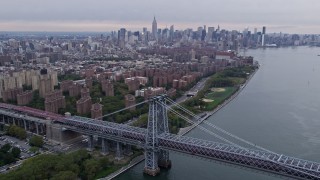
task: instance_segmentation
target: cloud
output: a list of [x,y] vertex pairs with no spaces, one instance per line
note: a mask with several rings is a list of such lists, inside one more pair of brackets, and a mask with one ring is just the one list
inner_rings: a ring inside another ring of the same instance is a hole
[[[1,30],[23,30],[25,27],[31,29],[30,24],[38,24],[42,23],[44,26],[38,25],[40,29],[47,28],[50,30],[65,30],[72,31],[76,29],[75,27],[86,30],[92,29],[96,31],[99,31],[105,28],[113,28],[108,25],[96,24],[100,22],[105,23],[105,22],[116,25],[114,29],[118,28],[118,25],[126,26],[130,24],[134,30],[137,24],[149,27],[154,15],[156,15],[158,22],[165,25],[176,24],[184,28],[184,24],[190,24],[194,27],[205,24],[209,25],[224,24],[232,24],[236,27],[241,24],[242,27],[266,24],[274,26],[278,26],[282,25],[288,27],[284,29],[311,31],[305,28],[320,23],[318,8],[320,4],[319,0],[206,0],[196,1],[174,0],[164,0],[160,1],[152,0],[123,0],[119,1],[93,0],[54,0],[29,0],[23,1],[19,0],[1,1],[0,22],[2,22]],[[10,26],[2,27],[9,22],[12,22]],[[86,24],[93,24],[92,28],[86,26]],[[57,24],[55,28],[49,24]],[[59,25],[57,22],[63,22]],[[24,24],[17,24],[20,22]],[[276,27],[275,30],[279,31]],[[11,28],[16,27],[16,29]]]

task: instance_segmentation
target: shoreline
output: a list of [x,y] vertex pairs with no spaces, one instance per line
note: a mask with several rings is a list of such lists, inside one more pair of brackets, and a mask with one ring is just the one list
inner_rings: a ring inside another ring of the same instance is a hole
[[103,178],[99,178],[99,180],[110,180],[117,177],[118,176],[123,173],[130,169],[136,165],[142,162],[145,158],[144,159],[144,154],[139,156],[138,156],[134,158],[130,161],[128,165],[124,166],[118,170],[114,172]]
[[[188,133],[199,125],[204,121],[206,120],[211,116],[220,110],[238,96],[240,93],[246,86],[255,74],[259,69],[258,67],[249,77],[239,88],[235,93],[228,98],[221,104],[214,109],[210,111],[203,112],[203,113],[207,113],[205,117],[204,117],[199,121],[192,125],[184,128],[180,128],[179,132],[176,134],[182,136]],[[140,155],[142,156],[139,156],[130,161],[130,163],[126,166],[125,166],[113,173],[103,178],[99,178],[102,180],[110,180],[117,177],[118,176],[127,171],[136,165],[140,163],[145,160],[144,155]]]
[[[178,135],[182,136],[188,133],[199,125],[204,121],[206,120],[211,116],[220,110],[238,96],[247,85],[255,74],[259,69],[258,67],[252,74],[251,73],[248,79],[246,79],[245,83],[243,83],[235,93],[228,98],[221,104],[217,106],[217,107],[210,111],[201,112],[203,113],[206,113],[206,116],[202,118],[194,124],[190,126],[184,128],[180,128]],[[196,115],[199,115],[200,113],[199,114]]]

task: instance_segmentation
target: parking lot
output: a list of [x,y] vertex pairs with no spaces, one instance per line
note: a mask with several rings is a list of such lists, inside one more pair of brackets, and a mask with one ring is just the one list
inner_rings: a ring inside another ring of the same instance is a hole
[[[8,143],[13,147],[18,147],[21,151],[20,158],[17,162],[13,163],[0,167],[0,173],[5,173],[9,170],[14,169],[20,165],[21,165],[24,160],[28,158],[33,157],[35,154],[29,151],[31,147],[27,141],[28,140],[21,140],[17,138],[9,136],[3,135],[1,136],[0,137],[0,147]],[[65,144],[55,143],[51,143],[44,138],[44,143],[43,148],[48,150],[45,151],[47,152],[43,152],[43,150],[40,150],[40,152],[45,153],[57,153],[70,152],[75,151],[79,149],[86,148],[87,146],[87,141],[88,141],[87,137],[79,137],[73,141]]]
[[[18,147],[21,151],[20,158],[21,160],[29,158],[35,155],[33,154],[35,153],[29,152],[30,147],[27,141],[26,140],[22,140],[12,137],[4,135],[0,137],[0,147],[8,143],[13,147]],[[0,167],[0,173],[5,172],[9,167],[13,167],[22,162],[20,161],[16,161],[18,162],[10,164]]]
[[8,136],[4,136],[0,137],[0,146],[4,146],[3,145],[8,143],[12,145],[10,146],[17,147],[21,150],[21,153],[20,158],[23,159],[27,158],[32,156],[33,153],[29,152],[30,147],[27,141],[23,140],[20,140],[16,138]]

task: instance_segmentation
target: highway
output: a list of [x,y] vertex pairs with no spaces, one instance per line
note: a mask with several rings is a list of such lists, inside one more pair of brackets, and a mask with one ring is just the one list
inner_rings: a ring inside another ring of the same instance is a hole
[[183,94],[184,95],[177,99],[176,100],[177,103],[181,103],[185,101],[189,98],[187,95],[189,92],[194,92],[196,95],[198,92],[198,91],[202,90],[205,85],[206,81],[211,77],[208,77],[201,79],[199,82],[188,91]]

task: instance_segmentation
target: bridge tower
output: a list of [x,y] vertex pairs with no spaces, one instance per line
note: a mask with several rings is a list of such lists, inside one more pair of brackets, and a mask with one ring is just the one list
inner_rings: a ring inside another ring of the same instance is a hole
[[147,175],[155,176],[160,173],[160,167],[167,168],[171,168],[171,162],[169,159],[169,152],[166,150],[160,150],[158,147],[158,141],[157,136],[163,133],[169,133],[167,110],[162,104],[166,103],[165,102],[165,96],[158,96],[151,99],[149,105],[149,109],[146,140],[145,158],[145,162],[144,173],[149,174]]

